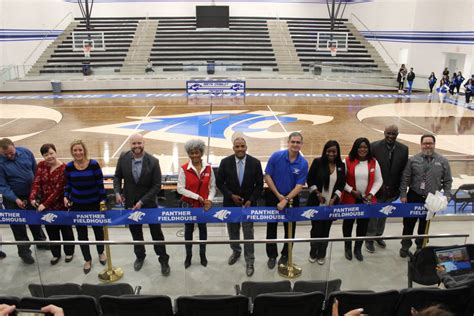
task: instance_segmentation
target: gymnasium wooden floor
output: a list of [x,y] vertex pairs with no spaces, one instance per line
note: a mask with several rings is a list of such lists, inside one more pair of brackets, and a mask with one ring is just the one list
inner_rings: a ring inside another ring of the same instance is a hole
[[[325,142],[331,138],[340,142],[342,155],[347,155],[356,137],[367,137],[371,142],[383,138],[383,128],[389,124],[398,124],[400,132],[399,140],[409,146],[411,155],[419,152],[419,136],[425,133],[437,134],[437,150],[450,159],[456,186],[465,182],[474,183],[474,143],[473,108],[464,106],[464,96],[452,97],[440,105],[438,95],[416,94],[409,98],[391,93],[316,91],[252,91],[244,98],[235,97],[231,98],[189,98],[181,91],[111,91],[105,92],[86,92],[66,94],[54,99],[50,94],[31,93],[13,94],[0,94],[0,136],[14,139],[17,146],[29,147],[40,160],[39,148],[44,143],[51,142],[56,145],[59,157],[64,161],[70,160],[69,145],[73,139],[82,139],[87,143],[90,157],[99,160],[106,174],[111,174],[121,151],[128,149],[128,136],[136,132],[142,133],[146,140],[145,149],[159,158],[163,174],[176,173],[179,166],[187,160],[183,142],[192,138],[201,138],[207,143],[210,134],[209,160],[217,166],[221,158],[232,153],[231,137],[235,133],[243,133],[247,140],[249,153],[258,157],[264,164],[272,152],[286,147],[286,135],[292,131],[301,131],[304,136],[303,153],[310,163],[313,158],[320,155]],[[212,107],[211,125],[209,123],[211,103]]]

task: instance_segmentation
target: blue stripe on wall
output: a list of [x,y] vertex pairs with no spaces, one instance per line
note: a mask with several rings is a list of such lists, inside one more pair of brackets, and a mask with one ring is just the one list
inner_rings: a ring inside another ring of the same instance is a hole
[[53,40],[63,32],[62,30],[46,30],[40,29],[36,30],[32,29],[0,29],[0,42],[19,41],[30,41],[49,40]]
[[470,45],[474,44],[474,32],[470,31],[452,31],[448,32],[426,31],[362,31],[361,34],[370,41],[400,42],[415,43],[451,44],[459,44]]

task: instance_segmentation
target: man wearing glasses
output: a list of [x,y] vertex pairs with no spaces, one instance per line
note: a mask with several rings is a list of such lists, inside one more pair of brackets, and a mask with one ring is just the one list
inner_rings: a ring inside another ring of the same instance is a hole
[[[300,152],[303,144],[303,137],[301,133],[297,132],[292,132],[288,138],[288,149],[280,151],[274,152],[271,156],[267,164],[264,177],[269,189],[265,193],[265,200],[266,206],[275,206],[281,211],[288,207],[289,202],[292,201],[292,205],[296,207],[299,206],[299,195],[306,181],[308,170],[308,163]],[[277,245],[275,243],[265,245],[268,258],[267,266],[270,270],[275,267],[278,250]],[[276,239],[278,222],[267,222],[266,239]],[[287,264],[288,258],[288,243],[284,244],[278,264]],[[285,238],[288,238],[288,223],[284,222]],[[293,223],[293,238],[295,235],[295,223]]]
[[[410,202],[411,203],[424,203],[428,194],[443,190],[448,199],[451,197],[451,186],[453,182],[449,162],[445,157],[435,152],[435,136],[430,134],[421,135],[421,153],[414,156],[409,160],[404,170],[400,187],[400,199],[402,203]],[[426,226],[426,218],[414,218],[403,218],[403,235],[412,235],[417,221],[419,219],[418,234],[424,234]],[[402,247],[399,254],[402,258],[407,257],[412,243],[411,239],[404,239],[401,241]],[[417,238],[415,242],[418,250],[422,248],[423,239]],[[407,186],[409,189],[407,194]]]
[[[396,141],[398,134],[398,127],[395,125],[390,125],[385,128],[384,134],[385,138],[381,140],[371,143],[371,149],[372,153],[378,162],[380,166],[383,179],[383,185],[376,195],[378,203],[390,203],[398,199],[400,192],[400,183],[403,172],[408,160],[408,147]],[[367,236],[382,236],[384,231],[386,218],[371,218],[368,227]],[[368,240],[365,244],[366,250],[371,253],[375,252],[374,241]],[[378,246],[382,248],[386,248],[386,243],[381,238],[375,241]]]

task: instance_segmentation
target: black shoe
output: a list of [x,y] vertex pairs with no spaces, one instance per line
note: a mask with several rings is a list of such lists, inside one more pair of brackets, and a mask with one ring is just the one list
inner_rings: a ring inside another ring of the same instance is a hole
[[201,254],[200,257],[200,261],[202,266],[207,267],[208,261],[205,254]]
[[229,258],[228,260],[228,264],[231,265],[235,264],[240,257],[241,254],[237,252],[233,252]]
[[186,255],[185,261],[184,263],[185,269],[189,268],[191,265],[191,260],[192,256],[190,255]]
[[278,261],[278,265],[287,265],[288,261],[288,257],[287,256],[283,256],[283,254]]
[[354,254],[355,258],[359,261],[363,261],[363,256],[360,248],[355,248],[354,250]]
[[374,244],[373,241],[366,241],[365,243],[365,247],[368,252],[373,253],[375,252]]
[[399,252],[400,257],[405,258],[408,256],[409,250],[410,249],[402,248],[401,248]]
[[170,267],[167,261],[162,261],[164,262],[160,262],[161,266],[161,272],[163,276],[169,276],[170,274]]
[[50,260],[50,264],[53,265],[55,265],[59,262],[60,258],[61,257],[54,257]]
[[88,274],[91,270],[92,264],[90,260],[88,267],[86,267],[87,262],[85,262],[83,269],[84,274]]
[[267,262],[267,265],[269,269],[274,269],[276,264],[276,258],[269,258]]
[[144,263],[144,258],[136,258],[136,259],[134,263],[134,270],[136,271],[140,271]]
[[[99,260],[100,264],[105,265],[106,265],[107,261],[107,256],[106,258],[105,253],[104,255],[103,253],[99,255]],[[102,259],[100,258],[103,257]]]
[[35,262],[35,261],[31,254],[27,254],[20,256],[20,257],[25,264],[34,264]]
[[247,277],[251,277],[254,273],[254,265],[252,264],[247,264],[246,269],[246,273]]
[[65,262],[68,263],[72,261],[74,256],[72,255],[66,255],[65,258]]
[[352,250],[349,248],[345,248],[345,258],[350,261],[350,259],[351,261],[353,257],[352,256]]
[[377,245],[382,248],[386,248],[386,244],[384,240],[380,239],[378,240],[376,240]]
[[1,251],[0,252],[0,259],[3,259],[7,257],[5,256],[7,256],[5,252]]

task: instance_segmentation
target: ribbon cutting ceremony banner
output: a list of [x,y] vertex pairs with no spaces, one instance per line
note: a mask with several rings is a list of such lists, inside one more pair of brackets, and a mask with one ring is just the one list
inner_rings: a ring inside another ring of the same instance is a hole
[[423,204],[412,203],[400,204],[366,204],[286,208],[283,212],[271,207],[251,207],[247,208],[237,207],[227,207],[211,208],[208,212],[200,208],[163,208],[128,210],[113,210],[101,212],[74,211],[48,211],[38,212],[34,210],[14,210],[10,209],[0,210],[0,224],[34,224],[112,226],[134,224],[201,223],[256,222],[276,222],[349,219],[365,218],[402,217],[424,217],[428,213]]

